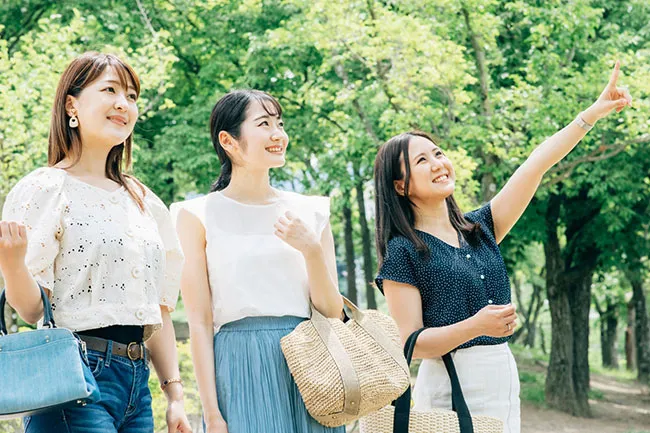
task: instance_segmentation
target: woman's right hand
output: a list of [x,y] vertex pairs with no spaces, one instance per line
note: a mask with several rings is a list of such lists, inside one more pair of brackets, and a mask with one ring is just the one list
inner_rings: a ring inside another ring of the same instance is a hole
[[228,433],[228,430],[227,425],[224,419],[220,417],[220,418],[206,423],[205,432],[206,433]]
[[24,265],[27,249],[27,232],[25,226],[16,222],[0,221],[0,270],[4,272],[11,270]]
[[488,305],[483,308],[472,318],[476,328],[480,336],[496,337],[496,338],[509,336],[513,334],[517,325],[516,318],[517,320],[516,308],[514,304],[508,304],[506,305]]

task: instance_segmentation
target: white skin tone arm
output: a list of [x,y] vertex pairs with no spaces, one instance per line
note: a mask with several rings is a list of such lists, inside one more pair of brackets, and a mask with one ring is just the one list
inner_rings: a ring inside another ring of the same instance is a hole
[[[160,306],[161,312],[163,328],[157,332],[145,343],[150,352],[153,366],[161,383],[167,379],[180,377],[176,344],[175,332],[170,314],[166,307]],[[171,383],[165,388],[164,392],[168,402],[166,417],[169,432],[174,433],[177,431],[190,432],[184,413],[183,389],[181,384],[177,383]]]
[[[492,200],[492,213],[497,244],[502,241],[521,216],[532,199],[545,173],[554,165],[564,158],[579,142],[586,135],[587,131],[572,121],[571,123],[538,146],[527,159],[516,171],[498,194]],[[582,119],[593,126],[600,119],[605,117],[613,110],[620,111],[627,105],[631,105],[632,99],[627,89],[615,87],[621,70],[618,61],[608,84],[596,102],[581,114]]]
[[190,329],[190,340],[194,369],[208,433],[227,433],[227,427],[218,407],[214,366],[214,356],[212,300],[208,280],[206,255],[205,250],[206,242],[204,226],[198,218],[183,208],[178,214],[177,231],[185,257],[181,280],[181,289]]
[[[491,207],[497,243],[501,242],[521,216],[532,199],[545,173],[570,152],[585,135],[587,131],[572,122],[536,148],[525,162],[520,166],[500,192],[493,198]],[[496,337],[512,335],[516,326],[515,305],[489,305],[480,310],[477,314],[456,324],[437,328],[429,328],[422,333],[416,345],[414,357],[419,358],[439,357],[462,344],[481,335]],[[383,284],[390,312],[397,322],[403,342],[414,331],[423,327],[421,297],[418,289],[410,285],[386,280]],[[627,89],[616,87],[620,69],[618,61],[608,84],[596,102],[581,114],[584,121],[593,125],[600,119],[607,116],[612,110],[620,111],[627,105],[631,105],[631,97]]]

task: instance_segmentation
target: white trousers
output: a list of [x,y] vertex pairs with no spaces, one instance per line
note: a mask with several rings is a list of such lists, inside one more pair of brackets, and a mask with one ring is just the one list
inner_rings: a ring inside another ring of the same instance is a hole
[[[504,421],[504,433],[520,433],[520,401],[519,396],[520,386],[516,362],[506,342],[500,345],[478,346],[457,350],[452,356],[466,402],[472,415],[487,415],[499,418]],[[441,358],[424,359],[420,366],[413,393],[414,410],[429,410],[433,408],[452,409],[450,379]]]

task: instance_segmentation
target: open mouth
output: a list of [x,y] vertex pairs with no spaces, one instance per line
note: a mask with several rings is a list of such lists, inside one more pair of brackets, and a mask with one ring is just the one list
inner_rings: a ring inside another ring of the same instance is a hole
[[267,152],[275,154],[282,154],[284,151],[284,147],[282,146],[273,146],[265,148]]
[[118,116],[109,116],[108,119],[114,123],[115,123],[121,126],[126,126],[128,122],[127,121],[126,119]]
[[435,178],[432,182],[435,183],[443,183],[447,181],[448,181],[449,178],[447,174],[443,174]]

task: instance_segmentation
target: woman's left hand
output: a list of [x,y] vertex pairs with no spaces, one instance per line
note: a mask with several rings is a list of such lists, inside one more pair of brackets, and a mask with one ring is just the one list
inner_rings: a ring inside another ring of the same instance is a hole
[[284,216],[280,217],[274,226],[275,230],[275,235],[291,246],[299,251],[305,256],[307,256],[317,251],[320,247],[320,242],[314,230],[309,227],[299,218],[287,210]]
[[182,400],[180,401],[169,401],[166,414],[166,418],[168,429],[168,433],[192,433],[192,429],[185,413],[183,402]]
[[609,82],[597,100],[591,107],[585,111],[584,120],[593,124],[598,120],[605,117],[610,114],[612,110],[621,111],[627,106],[631,106],[632,102],[632,98],[627,88],[621,86],[617,87],[617,83],[620,73],[620,61],[617,60]]

